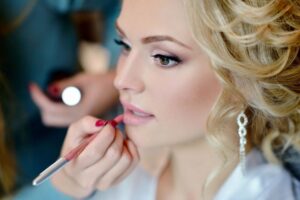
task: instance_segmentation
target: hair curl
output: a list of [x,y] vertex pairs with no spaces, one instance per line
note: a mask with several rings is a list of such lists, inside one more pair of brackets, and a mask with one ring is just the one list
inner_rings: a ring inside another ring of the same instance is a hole
[[234,123],[239,112],[245,110],[250,123],[248,129],[248,140],[253,146],[262,150],[266,158],[272,162],[279,162],[274,153],[274,149],[286,149],[292,146],[300,151],[300,28],[300,4],[298,0],[185,0],[184,2],[191,22],[194,36],[199,45],[207,52],[211,59],[212,66],[222,83],[224,89],[216,105],[212,111],[208,123],[211,139],[220,146],[222,151],[227,153],[229,148],[236,153],[238,145],[234,148],[226,143],[225,134],[228,122]]

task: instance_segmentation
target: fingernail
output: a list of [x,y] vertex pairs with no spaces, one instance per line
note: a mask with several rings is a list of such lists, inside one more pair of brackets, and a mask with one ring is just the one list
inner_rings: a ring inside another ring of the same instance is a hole
[[111,120],[107,122],[115,128],[118,124],[115,120]]
[[102,119],[98,120],[97,120],[95,124],[96,127],[98,127],[106,125],[108,122],[105,120],[100,120]]
[[59,89],[58,86],[54,85],[50,85],[48,88],[48,92],[53,96],[59,96],[60,94],[59,95],[60,91]]

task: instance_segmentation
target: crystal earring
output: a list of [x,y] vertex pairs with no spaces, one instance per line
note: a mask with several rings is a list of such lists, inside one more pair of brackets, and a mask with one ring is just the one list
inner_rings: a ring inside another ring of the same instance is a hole
[[237,117],[238,131],[239,139],[239,151],[240,163],[242,168],[243,174],[245,171],[245,164],[246,148],[245,148],[247,141],[246,137],[247,133],[246,125],[248,124],[248,119],[243,110]]

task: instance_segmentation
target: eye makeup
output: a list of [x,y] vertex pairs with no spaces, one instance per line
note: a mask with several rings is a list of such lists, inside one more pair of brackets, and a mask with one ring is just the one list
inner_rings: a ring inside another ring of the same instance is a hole
[[[176,55],[165,50],[159,50],[161,49],[165,49],[165,48],[169,49],[171,47],[163,47],[166,45],[157,44],[158,42],[157,43],[151,44],[145,43],[148,45],[150,45],[150,48],[149,52],[153,52],[151,53],[149,53],[155,64],[160,67],[165,68],[169,68],[174,67],[182,63],[183,61],[180,57]],[[123,54],[127,54],[126,55],[131,51],[132,47],[123,40],[121,36],[120,35],[120,39],[114,39],[115,43],[119,46],[123,48]],[[149,47],[146,47],[147,50]],[[152,50],[151,49],[153,49],[153,51]]]
[[161,54],[156,54],[151,56],[153,57],[156,64],[162,67],[167,67],[165,68],[173,67],[181,63],[182,61],[181,59],[176,56],[172,56]]
[[122,51],[126,51],[127,52],[131,50],[131,47],[121,39],[114,39],[114,42],[124,50]]

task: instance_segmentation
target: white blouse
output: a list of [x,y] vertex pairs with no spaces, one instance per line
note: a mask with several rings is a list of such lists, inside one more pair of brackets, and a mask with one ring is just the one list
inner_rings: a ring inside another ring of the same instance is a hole
[[245,174],[243,174],[240,165],[235,169],[225,182],[215,197],[215,200],[295,200],[300,199],[300,196],[296,197],[296,188],[299,194],[300,187],[296,186],[296,180],[283,168],[277,165],[267,163],[263,157],[260,151],[253,149],[247,156],[246,161],[246,165]]
[[[245,175],[242,174],[241,167],[238,165],[225,182],[216,195],[214,200],[300,200],[300,184],[294,180],[288,172],[283,168],[279,166],[267,163],[264,159],[260,151],[254,149],[246,156],[246,171]],[[91,198],[96,200],[155,200],[156,194],[157,180],[149,175],[142,168],[138,168],[120,184],[110,189],[103,192],[96,192]],[[296,197],[296,193],[298,193],[298,197]]]

